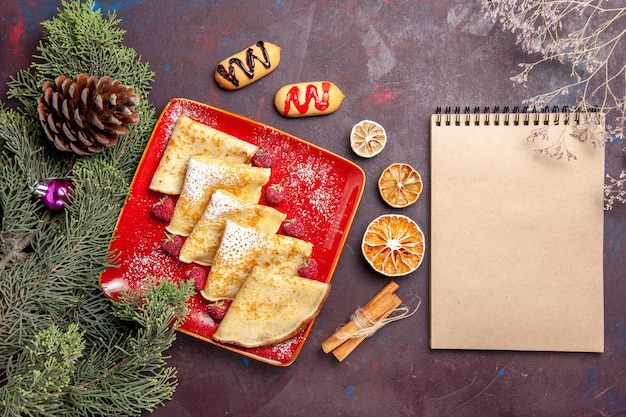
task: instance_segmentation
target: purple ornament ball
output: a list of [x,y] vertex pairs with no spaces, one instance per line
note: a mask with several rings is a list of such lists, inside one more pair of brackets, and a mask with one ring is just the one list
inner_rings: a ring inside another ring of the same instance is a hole
[[46,207],[54,211],[62,211],[66,204],[72,191],[72,184],[70,180],[66,178],[51,178],[49,179],[37,181],[31,188],[34,195],[40,198]]

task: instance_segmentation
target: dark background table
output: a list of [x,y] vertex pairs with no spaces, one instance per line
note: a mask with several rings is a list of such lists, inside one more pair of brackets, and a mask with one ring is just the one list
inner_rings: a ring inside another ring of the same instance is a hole
[[[213,105],[288,132],[357,162],[368,177],[363,199],[332,281],[333,289],[297,361],[285,369],[260,363],[181,334],[169,352],[169,363],[178,368],[179,387],[172,400],[152,414],[162,416],[626,416],[626,285],[624,281],[626,206],[605,213],[605,274],[606,348],[603,354],[464,351],[434,351],[429,348],[429,258],[411,275],[397,279],[404,301],[418,295],[424,302],[419,311],[410,318],[388,325],[362,344],[342,363],[323,353],[320,344],[361,305],[365,304],[388,281],[371,270],[360,253],[360,240],[367,224],[381,213],[400,212],[416,220],[429,238],[429,116],[437,106],[515,106],[528,96],[563,82],[569,72],[556,64],[534,78],[530,88],[514,87],[508,79],[518,71],[516,64],[526,58],[511,35],[484,19],[477,2],[465,0],[383,1],[207,1],[126,0],[97,2],[103,11],[116,10],[127,33],[124,44],[134,48],[157,74],[149,98],[159,113],[171,98],[184,97]],[[27,68],[42,33],[41,21],[56,16],[60,1],[0,1],[0,99],[6,102],[6,81],[20,69]],[[283,47],[279,70],[238,92],[223,91],[212,79],[216,63],[261,39]],[[285,119],[273,108],[273,92],[287,83],[330,79],[348,96],[338,112],[328,116],[302,119]],[[402,210],[389,209],[379,197],[376,182],[381,170],[392,162],[408,162],[419,170],[426,186],[417,204]],[[376,120],[386,128],[390,140],[382,153],[373,159],[361,159],[351,151],[348,138],[351,127],[362,119]],[[624,166],[621,142],[607,147],[607,167],[615,176]]]

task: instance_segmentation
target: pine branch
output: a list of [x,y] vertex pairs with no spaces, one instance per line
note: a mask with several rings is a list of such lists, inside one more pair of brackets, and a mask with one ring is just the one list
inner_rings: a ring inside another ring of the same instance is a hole
[[[0,403],[4,408],[3,416],[34,415],[61,415],[58,411],[58,399],[60,394],[70,383],[78,361],[83,354],[84,344],[81,331],[77,325],[70,325],[65,333],[54,325],[36,335],[34,339],[21,353],[14,361],[9,362],[6,372],[8,382],[3,388],[3,395],[0,399]],[[7,397],[13,399],[22,397],[25,401],[6,401]]]
[[[155,111],[146,98],[154,75],[133,50],[121,44],[125,33],[114,14],[103,17],[92,2],[64,1],[57,17],[44,23],[44,35],[30,68],[19,72],[9,83],[9,97],[18,99],[23,107],[13,110],[0,105],[0,416],[60,416],[139,415],[142,410],[150,410],[170,398],[176,387],[176,371],[168,366],[163,353],[175,339],[175,329],[186,314],[186,301],[193,290],[193,283],[181,282],[178,287],[163,276],[147,282],[145,293],[127,295],[114,304],[103,296],[98,285],[98,276],[106,267],[111,267],[117,256],[106,250],[133,175],[155,121]],[[42,134],[36,111],[36,102],[44,82],[62,74],[69,76],[84,72],[98,76],[108,75],[134,88],[141,100],[136,109],[142,119],[116,145],[99,154],[77,157],[56,150]],[[31,195],[29,185],[40,179],[65,176],[69,170],[74,189],[63,212],[53,214]]]
[[[193,283],[183,281],[180,288],[168,279],[158,285],[149,286],[145,293],[130,295],[114,306],[115,315],[124,320],[131,320],[146,325],[135,329],[135,338],[120,333],[113,343],[103,343],[103,340],[89,341],[87,335],[73,322],[65,333],[55,324],[35,335],[33,343],[28,345],[19,356],[6,367],[7,382],[0,393],[0,403],[5,409],[4,416],[33,415],[114,415],[118,416],[139,414],[144,408],[151,409],[162,402],[163,393],[172,394],[175,387],[175,369],[167,367],[163,358],[158,354],[170,346],[175,337],[174,330],[163,323],[180,322],[186,313],[181,307],[193,291]],[[89,344],[95,342],[100,346],[105,346],[106,350],[94,348],[103,356],[90,355],[84,363],[79,361],[85,353],[91,350]],[[138,373],[151,377],[137,378]]]

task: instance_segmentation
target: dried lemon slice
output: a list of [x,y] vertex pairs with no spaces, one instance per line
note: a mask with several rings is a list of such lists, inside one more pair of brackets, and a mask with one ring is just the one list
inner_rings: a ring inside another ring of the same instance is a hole
[[364,256],[368,263],[378,272],[386,276],[393,277],[404,276],[416,270],[422,262],[425,249],[424,235],[417,223],[407,216],[395,214],[384,214],[373,220],[368,226],[363,236],[361,248]]
[[394,163],[383,170],[379,178],[378,185],[380,194],[384,201],[392,207],[397,208],[404,208],[416,202],[424,186],[423,185],[420,174],[413,167],[408,164],[402,163]]
[[369,158],[379,154],[383,149],[387,141],[386,133],[383,127],[376,122],[369,120],[362,120],[362,121],[354,125],[351,131],[350,138],[350,143],[353,150],[358,156]]

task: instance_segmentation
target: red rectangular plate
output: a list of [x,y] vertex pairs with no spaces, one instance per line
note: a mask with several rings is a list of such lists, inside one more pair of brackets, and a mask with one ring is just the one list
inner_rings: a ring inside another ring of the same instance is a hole
[[[102,273],[99,281],[105,294],[113,298],[120,288],[140,289],[148,275],[158,279],[171,278],[177,283],[194,265],[180,262],[160,249],[165,235],[165,224],[151,217],[150,208],[164,195],[149,190],[150,181],[164,151],[176,121],[183,114],[197,121],[274,152],[275,160],[268,185],[280,182],[288,191],[288,197],[276,208],[286,214],[287,218],[298,217],[304,222],[305,235],[301,238],[314,244],[312,257],[317,260],[319,268],[318,281],[330,282],[362,196],[366,177],[362,169],[350,161],[294,136],[252,120],[200,103],[186,99],[176,98],[169,102],[158,119],[131,184],[131,189],[119,217],[109,250],[119,255],[118,264]],[[211,338],[212,331],[205,301],[197,294],[189,299],[190,314],[179,331],[251,358],[279,366],[287,366],[295,360],[302,348],[313,324],[313,321],[295,337],[273,346],[251,349],[218,343]]]

